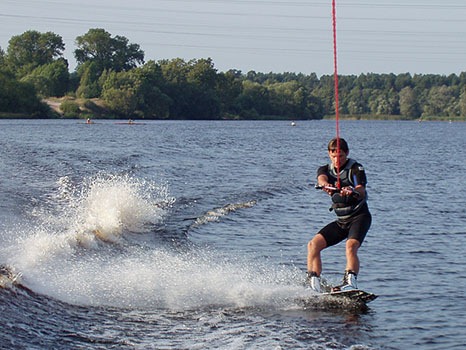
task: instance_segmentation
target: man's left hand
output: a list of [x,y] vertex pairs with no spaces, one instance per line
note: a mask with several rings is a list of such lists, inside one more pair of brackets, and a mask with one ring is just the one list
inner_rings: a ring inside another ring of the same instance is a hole
[[350,186],[346,186],[348,187],[344,187],[340,190],[340,194],[344,196],[349,196],[353,194],[354,192],[354,188]]

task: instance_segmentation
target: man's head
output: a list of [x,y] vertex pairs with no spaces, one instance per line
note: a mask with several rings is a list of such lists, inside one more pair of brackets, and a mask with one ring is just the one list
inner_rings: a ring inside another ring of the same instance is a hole
[[328,144],[328,153],[330,160],[331,158],[332,163],[335,168],[338,168],[346,163],[348,154],[349,154],[349,148],[347,143],[344,139],[340,138],[339,141],[339,146],[340,150],[338,153],[338,140],[337,138],[333,138]]
[[[347,142],[343,138],[339,138],[339,143],[340,151],[342,151],[347,154],[349,153],[349,148]],[[336,150],[338,146],[338,139],[336,138],[334,138],[330,140],[328,144],[328,149],[329,153],[331,150]]]

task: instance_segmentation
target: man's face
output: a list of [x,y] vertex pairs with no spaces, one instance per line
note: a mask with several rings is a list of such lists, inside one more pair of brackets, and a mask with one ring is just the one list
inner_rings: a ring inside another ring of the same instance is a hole
[[338,164],[338,159],[337,154],[338,156],[337,148],[332,148],[328,150],[329,157],[331,160],[334,167],[340,166],[342,165],[346,162],[347,158],[349,152],[347,153],[340,149],[339,156],[339,162]]

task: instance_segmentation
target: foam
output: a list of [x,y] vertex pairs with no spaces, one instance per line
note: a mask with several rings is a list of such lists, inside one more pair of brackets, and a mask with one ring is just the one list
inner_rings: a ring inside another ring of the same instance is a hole
[[[82,184],[74,185],[70,178],[61,178],[57,183],[57,190],[50,203],[34,213],[35,222],[17,233],[19,237],[10,250],[8,263],[23,273],[23,283],[32,290],[69,303],[85,305],[102,305],[122,307],[136,307],[165,308],[177,310],[196,309],[219,305],[238,308],[271,305],[282,306],[304,291],[301,285],[302,273],[293,267],[277,266],[264,260],[258,261],[256,257],[217,251],[208,247],[200,247],[189,244],[180,250],[164,246],[157,247],[138,244],[124,238],[126,233],[156,234],[148,228],[152,225],[162,224],[166,210],[174,201],[166,186],[161,186],[152,182],[126,176],[100,174],[84,180]],[[239,208],[255,205],[249,202],[241,205],[231,205],[218,211],[219,216]]]

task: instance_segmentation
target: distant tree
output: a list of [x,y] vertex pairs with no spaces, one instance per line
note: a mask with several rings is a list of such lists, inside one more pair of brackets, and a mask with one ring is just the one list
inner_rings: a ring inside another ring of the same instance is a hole
[[353,115],[366,114],[366,108],[368,108],[368,104],[366,102],[364,98],[365,92],[367,95],[368,90],[361,87],[355,86],[346,97],[345,101],[347,105],[347,110],[349,114]]
[[26,82],[19,82],[12,72],[8,71],[5,67],[0,67],[0,111],[4,112],[28,114],[32,116],[49,117],[51,113],[50,109],[44,104],[40,100],[37,96],[33,86]]
[[413,85],[412,78],[410,73],[404,73],[402,74],[398,74],[395,79],[395,87],[396,91],[400,91],[406,87],[413,87]]
[[189,61],[188,64],[189,69],[187,71],[187,81],[196,85],[201,88],[208,89],[213,89],[217,82],[217,69],[215,69],[212,59],[208,58],[209,59],[202,59]]
[[187,62],[182,59],[179,58],[171,60],[163,60],[159,61],[163,76],[166,82],[164,92],[171,98],[172,102],[170,106],[170,116],[174,118],[203,119],[215,119],[219,118],[221,111],[221,103],[216,88],[218,85],[218,74],[214,67],[211,59],[191,60]]
[[103,92],[103,97],[106,102],[108,106],[116,115],[120,115],[126,117],[131,117],[135,113],[137,105],[137,95],[135,89],[131,87],[127,86],[123,86],[118,89],[113,88],[107,89]]
[[127,117],[137,114],[145,118],[152,119],[160,119],[169,117],[169,105],[171,100],[162,90],[164,86],[164,82],[162,76],[160,66],[153,61],[150,61],[142,67],[135,68],[129,71],[123,72],[105,71],[102,75],[99,81],[102,87],[102,96],[108,106],[115,114]]
[[5,54],[4,50],[0,47],[0,66],[4,66],[5,64]]
[[[324,115],[335,115],[334,98],[334,79],[332,75],[323,75],[320,79],[318,87],[312,90],[312,95],[319,99],[322,105]],[[354,84],[348,84],[345,90],[351,90]]]
[[465,87],[466,85],[466,72],[461,72],[458,78],[459,80],[458,85],[459,83],[460,87]]
[[453,116],[460,113],[456,109],[457,104],[456,101],[456,89],[454,88],[443,85],[439,87],[435,86],[429,90],[428,99],[423,109],[423,116]]
[[91,62],[95,63],[100,73],[106,70],[112,70],[117,72],[130,70],[140,64],[144,63],[144,53],[140,48],[138,44],[129,44],[128,39],[122,36],[111,37],[111,34],[103,29],[91,29],[85,34],[76,38],[77,49],[73,52],[79,66],[87,62]]
[[275,83],[267,86],[270,92],[270,101],[272,110],[272,114],[295,119],[315,119],[321,117],[320,115],[316,115],[316,109],[314,105],[315,100],[310,98],[311,96],[310,92],[301,84],[297,80],[293,80],[281,83]]
[[113,36],[103,29],[90,29],[87,33],[76,38],[77,49],[73,52],[78,64],[77,71],[80,81],[79,87],[77,91],[77,96],[88,98],[99,97],[101,93],[101,87],[97,82],[104,71],[112,71],[119,72],[131,70],[144,62],[144,53],[140,48],[138,44],[129,44],[128,39],[122,36]]
[[130,117],[135,113],[138,103],[138,96],[137,91],[139,86],[139,82],[136,76],[130,72],[116,72],[112,71],[108,72],[107,71],[101,76],[102,90],[102,97],[110,109],[116,114],[126,117]]
[[382,78],[381,75],[373,73],[368,73],[370,74],[362,74],[357,78],[355,82],[356,86],[363,90],[366,89],[378,89],[382,87],[383,86],[382,82]]
[[238,96],[236,102],[235,101],[236,108],[239,112],[240,116],[248,119],[255,118],[259,116],[263,116],[270,115],[272,111],[270,103],[270,93],[268,89],[262,85],[258,83],[252,82],[246,79],[243,83],[242,93]]
[[176,58],[171,60],[161,60],[158,62],[161,68],[164,79],[167,83],[176,84],[181,84],[187,82],[187,77],[189,69],[189,64],[184,60],[180,58]]
[[455,74],[451,74],[447,77],[446,82],[446,84],[449,86],[455,86],[460,85],[461,81],[461,79]]
[[100,97],[101,93],[101,86],[99,85],[99,81],[101,77],[104,72],[100,72],[100,68],[98,67],[97,63],[89,61],[85,63],[78,67],[78,77],[80,77],[79,81],[79,85],[76,91],[76,96],[84,98],[93,98]]
[[79,105],[76,102],[67,100],[60,104],[60,109],[63,113],[64,118],[78,118],[81,112]]
[[396,75],[392,73],[388,74],[382,74],[381,77],[381,83],[382,85],[378,88],[386,91],[395,90],[396,90]]
[[381,90],[373,90],[368,100],[368,105],[371,114],[378,115],[399,115],[399,100],[398,93],[393,89],[389,89],[387,90],[383,89]]
[[187,74],[187,81],[190,86],[190,93],[191,91],[190,102],[191,107],[186,115],[192,119],[218,119],[221,112],[220,101],[217,92],[218,80],[218,75],[211,58],[205,59],[193,60],[188,63],[189,68]]
[[69,82],[68,62],[62,58],[51,63],[43,65],[38,67],[29,74],[22,78],[22,81],[27,81],[32,83],[37,91],[42,97],[57,96],[64,96],[68,90]]
[[274,82],[265,85],[268,91],[270,109],[269,113],[272,115],[282,116],[291,118],[294,117],[295,111],[294,112],[295,106],[293,99],[295,91],[298,89],[298,85],[296,81],[292,82],[282,83],[275,80],[269,80]]
[[140,83],[138,93],[139,98],[138,101],[138,108],[143,114],[145,118],[154,119],[164,119],[169,117],[169,107],[173,100],[164,92],[165,86],[165,82],[160,65],[153,61],[149,61],[144,65],[134,70],[134,74],[136,74]]
[[464,88],[461,94],[459,99],[458,106],[460,114],[460,116],[465,117],[466,117],[466,91]]
[[29,30],[20,35],[12,37],[9,42],[6,58],[7,63],[18,77],[23,77],[31,72],[40,66],[53,63],[57,59],[62,58],[65,47],[62,38],[58,35],[51,32],[41,33],[37,31]]
[[242,77],[239,71],[230,70],[226,72],[218,74],[216,86],[216,90],[220,103],[220,107],[223,115],[234,114],[238,112],[235,108],[235,100],[242,92]]
[[421,111],[415,91],[411,87],[407,86],[401,90],[399,94],[400,114],[405,117],[409,119],[419,118],[421,114]]
[[43,76],[39,75],[37,75],[29,74],[21,79],[20,81],[28,84],[33,88],[37,95],[43,98],[47,96],[51,96],[49,93],[51,83],[49,79]]
[[449,79],[445,76],[432,74],[415,74],[412,79],[414,84],[414,87],[427,91],[431,89],[433,87],[440,87],[444,85],[447,86],[449,85],[448,80]]

